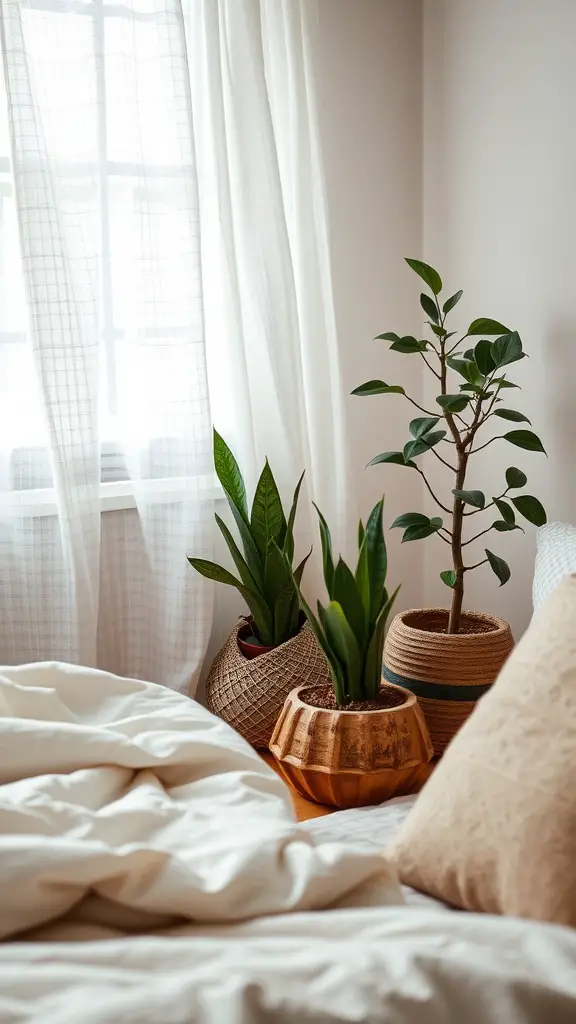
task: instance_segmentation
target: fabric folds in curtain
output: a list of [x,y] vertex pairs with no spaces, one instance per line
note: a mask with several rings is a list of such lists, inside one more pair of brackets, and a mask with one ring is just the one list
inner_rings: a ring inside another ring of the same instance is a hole
[[[1,180],[2,230],[16,236],[13,222],[19,221],[20,251],[4,251],[0,280],[18,259],[22,281],[13,280],[14,292],[0,286],[0,403],[12,411],[1,419],[0,586],[0,657],[4,663],[52,658],[101,667],[185,689],[196,680],[211,627],[211,596],[186,562],[186,553],[208,553],[211,545],[211,444],[204,350],[197,183],[184,24],[179,0],[127,0],[123,3],[1,0],[2,46],[8,123],[0,169],[14,174]],[[13,297],[21,290],[22,301],[16,310]]]
[[[319,504],[332,527],[336,545],[344,547],[355,534],[356,510],[349,488],[347,437],[330,272],[328,218],[314,90],[312,50],[317,14],[314,0],[189,0],[186,10],[202,216],[202,247],[209,381],[214,421],[238,452],[252,482],[267,455],[286,497],[305,467],[308,495]],[[300,519],[303,544],[317,537],[315,515],[304,497]]]

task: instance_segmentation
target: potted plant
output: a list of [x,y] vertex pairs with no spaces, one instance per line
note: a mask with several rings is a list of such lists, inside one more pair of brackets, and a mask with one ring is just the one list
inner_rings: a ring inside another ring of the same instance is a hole
[[293,569],[294,549],[293,532],[303,474],[297,484],[290,511],[286,518],[271,467],[266,459],[249,511],[243,477],[234,455],[222,437],[214,430],[214,466],[237,527],[242,551],[221,517],[216,514],[215,519],[239,576],[214,562],[189,556],[189,563],[206,578],[237,588],[251,615],[243,617],[214,661],[205,687],[208,707],[239,731],[255,746],[266,747],[285,696],[305,672],[315,678],[325,677],[326,672],[322,656],[309,629],[303,627],[297,588],[310,553]]
[[[403,529],[403,543],[435,536],[449,547],[450,564],[439,576],[452,593],[450,609],[426,609],[403,612],[395,618],[388,635],[384,657],[384,678],[407,687],[421,699],[437,754],[441,752],[473,708],[476,700],[493,682],[514,644],[508,624],[493,615],[462,611],[466,574],[488,565],[503,586],[511,573],[506,561],[490,547],[480,556],[470,556],[471,546],[493,530],[498,535],[521,529],[516,520],[517,514],[538,527],[547,521],[542,503],[532,495],[518,492],[528,481],[522,470],[510,466],[495,496],[487,496],[469,481],[472,457],[498,439],[530,452],[545,452],[539,437],[531,430],[517,424],[530,424],[527,417],[503,401],[517,385],[508,378],[508,367],[525,357],[520,336],[494,319],[476,318],[463,334],[448,329],[447,318],[462,297],[462,290],[441,301],[442,280],[435,269],[419,260],[407,259],[408,266],[424,281],[429,291],[419,295],[431,338],[424,340],[388,332],[377,337],[390,342],[390,350],[421,357],[437,381],[437,394],[431,410],[414,401],[401,386],[374,379],[356,388],[353,395],[401,394],[423,414],[409,422],[409,438],[402,451],[381,452],[369,465],[394,464],[419,473],[433,501],[446,516],[429,517],[420,512],[408,512],[398,517],[391,526]],[[439,498],[418,460],[427,453],[452,471],[450,495]],[[504,430],[481,441],[482,434],[492,425]],[[491,511],[492,522],[478,524],[477,515]],[[472,340],[471,348],[463,345],[467,338]]]
[[414,695],[402,687],[382,683],[382,655],[386,622],[398,590],[389,596],[386,588],[387,556],[382,527],[382,500],[373,508],[365,527],[359,523],[359,552],[355,574],[340,557],[334,566],[330,530],[319,510],[324,576],[329,602],[325,607],[318,600],[316,616],[300,591],[300,603],[328,665],[331,681],[297,686],[288,696],[275,726],[270,748],[288,782],[302,794],[321,803],[344,807],[372,804],[418,788],[427,774],[426,766],[432,755],[432,747],[420,708]]

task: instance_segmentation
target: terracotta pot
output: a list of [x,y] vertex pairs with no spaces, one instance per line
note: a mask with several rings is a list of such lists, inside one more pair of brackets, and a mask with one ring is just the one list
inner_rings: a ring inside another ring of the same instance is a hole
[[473,710],[477,701],[492,685],[513,647],[514,643],[509,625],[502,619],[482,613],[463,612],[460,633],[449,635],[445,632],[448,620],[448,609],[414,609],[397,614],[391,625],[385,642],[383,675],[387,682],[402,685],[416,695],[424,712],[436,755],[441,754],[455,734]]
[[239,648],[243,655],[248,659],[252,659],[274,650],[274,646],[266,646],[259,644],[249,642],[246,638],[253,634],[253,625],[249,618],[240,628],[237,635],[237,640]]
[[432,756],[433,750],[422,713],[414,695],[400,687],[382,687],[398,696],[398,706],[370,711],[327,710],[306,703],[307,686],[299,686],[288,695],[273,732],[270,748],[289,784],[306,797],[319,803],[345,808],[381,803],[393,796],[409,793],[419,789],[429,774],[428,763]]
[[228,723],[257,748],[267,748],[279,713],[287,695],[295,686],[306,682],[311,685],[328,681],[329,675],[325,658],[307,624],[303,626],[296,637],[252,659],[246,658],[239,649],[238,634],[247,621],[242,618],[213,662],[206,684],[206,702],[209,709]]

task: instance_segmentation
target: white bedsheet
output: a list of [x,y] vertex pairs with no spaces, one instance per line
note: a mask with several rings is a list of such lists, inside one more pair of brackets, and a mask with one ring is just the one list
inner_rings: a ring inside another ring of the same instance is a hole
[[572,1024],[576,1019],[576,933],[564,928],[405,905],[378,846],[409,802],[336,815],[301,826],[294,824],[289,796],[279,780],[237,735],[191,700],[154,686],[66,666],[42,665],[0,670],[0,933],[0,1024],[211,1024],[511,1024]]

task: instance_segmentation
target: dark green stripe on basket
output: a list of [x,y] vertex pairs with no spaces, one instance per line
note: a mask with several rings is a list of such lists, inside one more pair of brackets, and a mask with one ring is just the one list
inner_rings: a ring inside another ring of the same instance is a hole
[[492,683],[466,686],[438,684],[409,678],[397,674],[383,665],[383,676],[386,681],[409,689],[417,697],[436,700],[460,702],[477,700],[490,689]]

